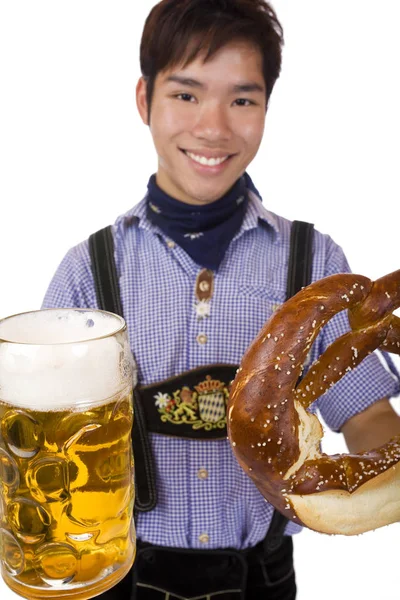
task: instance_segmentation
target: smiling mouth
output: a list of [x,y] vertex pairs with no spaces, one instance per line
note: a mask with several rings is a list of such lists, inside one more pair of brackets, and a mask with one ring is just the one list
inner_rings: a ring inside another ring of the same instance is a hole
[[235,155],[227,154],[226,156],[207,159],[206,157],[189,152],[183,149],[180,149],[185,155],[195,162],[204,166],[208,166],[212,167],[221,165],[222,164]]

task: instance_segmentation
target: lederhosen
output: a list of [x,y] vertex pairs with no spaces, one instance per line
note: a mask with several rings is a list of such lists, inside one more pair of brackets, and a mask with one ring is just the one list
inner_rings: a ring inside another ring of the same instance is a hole
[[[113,588],[99,597],[108,600],[294,600],[296,593],[292,538],[283,534],[288,520],[275,509],[266,538],[252,548],[239,551],[235,549],[197,550],[157,546],[137,540],[137,553],[134,566],[128,575]],[[134,392],[135,417],[132,435],[132,441],[135,460],[135,514],[152,510],[157,502],[155,470],[148,432],[183,437],[206,439],[226,438],[225,409],[229,383],[234,377],[237,365],[209,365],[149,386],[137,386]],[[111,227],[106,227],[89,237],[89,248],[98,304],[100,308],[123,316],[114,257],[114,246]],[[311,281],[313,225],[295,220],[292,225],[287,286],[287,299]],[[153,398],[160,392],[177,401],[170,404],[170,413],[156,406]],[[190,396],[184,400],[183,389]]]

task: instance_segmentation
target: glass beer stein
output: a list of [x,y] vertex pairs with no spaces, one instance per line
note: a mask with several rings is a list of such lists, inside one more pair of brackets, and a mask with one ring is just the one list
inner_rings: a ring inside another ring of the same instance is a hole
[[74,309],[51,309],[15,315],[0,321],[0,563],[4,580],[13,591],[26,598],[37,600],[51,598],[88,599],[106,591],[124,577],[133,563],[135,554],[135,534],[132,514],[134,497],[131,434],[133,417],[132,388],[135,371],[124,320],[119,316],[102,311]]

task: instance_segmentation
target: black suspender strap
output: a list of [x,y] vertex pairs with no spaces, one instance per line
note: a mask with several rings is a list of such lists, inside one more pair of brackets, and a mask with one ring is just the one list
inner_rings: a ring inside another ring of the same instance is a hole
[[140,396],[137,391],[134,391],[134,422],[132,432],[132,443],[135,467],[135,510],[141,512],[151,511],[157,505],[157,493],[155,479],[155,470],[152,452],[148,435],[144,411]]
[[304,287],[311,283],[312,267],[312,252],[313,230],[313,224],[300,221],[293,221],[291,230],[290,249],[286,295],[286,300],[294,295]]
[[[115,313],[123,317],[123,313],[114,256],[114,247],[112,227],[108,226],[91,235],[89,239],[89,249],[97,299],[99,308]],[[150,511],[155,507],[157,500],[156,493],[154,464],[145,422],[145,416],[138,392],[134,392],[134,421],[132,433],[132,443],[135,462],[135,509],[141,512]]]
[[[312,263],[313,224],[300,221],[293,221],[291,231],[289,261],[287,283],[286,299],[288,299],[298,292],[304,287],[311,283]],[[264,543],[265,550],[269,553],[274,552],[281,544],[288,519],[275,509]]]
[[100,308],[117,314],[123,316],[122,307],[116,273],[114,257],[114,245],[111,225],[89,236],[89,249],[91,260],[97,299]]

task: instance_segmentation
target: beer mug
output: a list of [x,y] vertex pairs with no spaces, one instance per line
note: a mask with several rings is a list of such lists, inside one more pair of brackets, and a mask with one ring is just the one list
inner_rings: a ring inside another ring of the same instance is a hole
[[0,321],[0,560],[3,578],[12,590],[23,597],[36,600],[52,598],[88,599],[106,591],[126,575],[134,561],[136,540],[132,515],[134,498],[131,432],[133,418],[132,389],[135,369],[129,346],[125,322],[121,317],[104,311],[76,309],[50,309],[12,316]]

